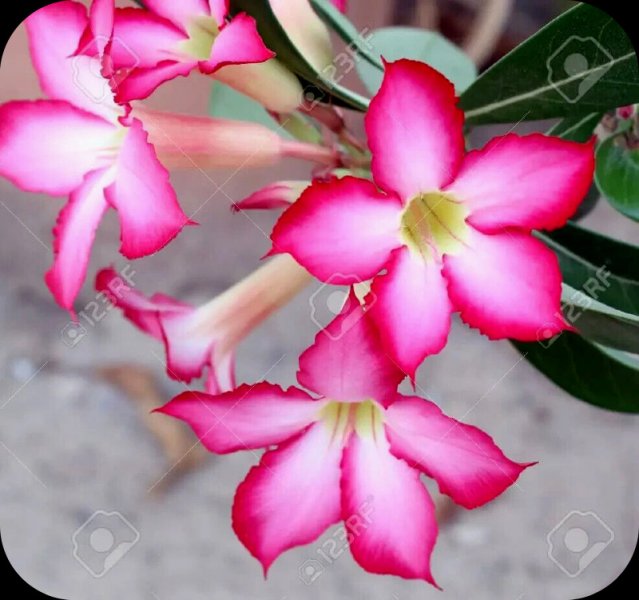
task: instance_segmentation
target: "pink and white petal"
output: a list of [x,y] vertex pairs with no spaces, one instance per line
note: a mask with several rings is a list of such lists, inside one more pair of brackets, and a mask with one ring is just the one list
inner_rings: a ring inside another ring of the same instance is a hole
[[173,379],[188,383],[192,380],[201,377],[206,366],[212,367],[213,354],[217,333],[205,327],[205,315],[196,308],[195,310],[183,313],[164,313],[159,316],[165,345],[167,365],[167,374]]
[[436,586],[430,567],[430,559],[438,533],[434,504],[428,492],[420,480],[418,471],[391,455],[385,435],[361,437],[353,434],[345,450],[342,465],[342,516],[351,538],[350,548],[353,557],[362,568],[371,573],[393,575],[409,579],[422,579]]
[[89,13],[89,22],[91,31],[100,55],[103,53],[108,43],[112,39],[114,24],[114,0],[93,0]]
[[297,377],[299,384],[322,396],[343,402],[360,402],[367,399],[374,399],[384,405],[387,399],[395,396],[397,387],[405,375],[387,356],[372,322],[368,319],[355,294],[352,291],[342,311],[325,329],[317,334],[314,344],[300,356]]
[[509,227],[523,228],[528,231],[535,229],[554,229],[563,226],[575,212],[592,184],[594,168],[594,142],[580,144],[538,134],[521,137],[513,133],[494,139],[482,149],[471,152],[465,158],[457,178],[447,190],[459,200],[465,203],[471,211],[468,222],[484,233],[495,233]]
[[189,24],[192,20],[210,15],[209,3],[205,0],[181,0],[177,2],[174,0],[145,0],[145,7],[150,11],[173,22],[176,25],[186,30]]
[[294,387],[284,390],[278,386],[264,382],[254,385],[245,384],[234,390],[217,395],[212,395],[199,392],[186,392],[176,397],[158,411],[184,421],[190,425],[204,446],[213,453],[224,454],[249,449],[263,448],[282,443],[295,436],[318,420],[320,412],[326,403],[312,398],[306,393]]
[[246,210],[270,210],[282,208],[286,208],[298,199],[302,192],[310,185],[310,181],[283,181],[270,184],[252,194],[243,200],[232,205],[232,210],[235,212]]
[[73,305],[85,279],[95,234],[102,217],[109,207],[104,197],[104,189],[112,179],[112,173],[107,169],[100,169],[88,173],[83,182],[71,195],[67,204],[59,214],[54,231],[54,263],[45,276],[45,282],[59,305],[74,314]]
[[220,26],[225,22],[226,18],[229,13],[229,0],[209,0],[209,6],[211,17],[212,15]]
[[369,307],[368,313],[378,329],[386,350],[398,366],[414,380],[416,370],[427,356],[439,353],[446,344],[451,325],[451,315],[453,308],[448,296],[446,282],[441,271],[441,265],[436,262],[427,262],[405,247],[395,251],[387,267],[387,273],[376,278],[373,282],[370,293],[366,300]]
[[118,156],[115,181],[106,191],[107,200],[118,212],[121,225],[121,253],[128,258],[137,258],[151,254],[160,250],[178,235],[184,226],[191,223],[180,207],[175,192],[170,183],[168,173],[158,160],[140,121],[134,118],[128,130]]
[[115,104],[107,81],[100,76],[100,60],[96,57],[75,55],[80,41],[89,24],[86,8],[77,2],[64,1],[54,3],[35,12],[25,21],[28,35],[31,57],[39,79],[42,90],[52,99],[66,100],[75,106],[113,121],[117,118],[118,108]]
[[347,0],[331,0],[334,5],[343,13],[347,12]]
[[254,557],[260,561],[266,574],[270,566],[279,555],[289,549],[312,542],[329,527],[340,520],[340,463],[342,455],[342,445],[332,440],[332,431],[322,423],[317,423],[302,435],[275,450],[265,453],[258,467],[253,467],[237,490],[232,511],[234,532]]
[[217,395],[230,391],[236,388],[235,371],[235,351],[217,352],[214,346],[212,363],[207,376],[205,387],[208,394]]
[[448,292],[454,307],[469,326],[477,328],[491,339],[513,338],[524,341],[532,341],[553,336],[567,328],[561,312],[561,273],[556,255],[540,241],[527,234],[515,230],[493,235],[483,234],[471,228],[466,249],[458,254],[445,256],[443,273],[448,282]]
[[159,63],[156,67],[142,68],[136,68],[129,72],[126,71],[114,74],[112,83],[117,101],[121,103],[126,103],[147,98],[162,84],[177,77],[189,75],[197,66],[197,61],[176,62],[170,60]]
[[176,60],[179,53],[179,45],[188,39],[187,35],[170,21],[149,11],[136,8],[118,8],[115,13],[113,36],[114,40],[110,50],[110,55],[115,70],[121,69],[144,68],[155,67],[158,63],[168,60]]
[[457,101],[454,85],[440,73],[424,63],[405,59],[386,64],[384,80],[378,93],[371,102],[366,118],[366,129],[373,157],[372,168],[373,176],[379,187],[388,192],[396,192],[405,202],[420,193],[437,190],[449,184],[456,175],[464,155],[463,114],[456,106]]
[[225,66],[231,65],[261,63],[274,57],[275,53],[268,49],[265,45],[257,30],[257,24],[253,18],[244,13],[240,13],[221,29],[212,46],[211,54],[208,60],[199,62],[200,69],[203,73],[210,74]]
[[100,158],[100,153],[112,144],[116,130],[114,126],[102,118],[79,109],[64,101],[48,100],[33,101],[12,101],[0,106],[0,175],[5,177],[24,190],[59,195],[67,194],[82,184],[84,176],[90,171],[108,165],[108,160]]
[[494,499],[515,483],[521,473],[534,463],[522,464],[516,463],[507,458],[488,434],[473,426],[467,425],[447,416],[432,402],[416,397],[398,396],[397,400],[387,409],[385,417],[386,433],[390,441],[392,454],[418,468],[438,482],[441,492],[448,495],[457,503],[469,509],[478,507]]
[[289,253],[312,274],[321,280],[337,285],[358,283],[371,278],[381,270],[389,258],[391,251],[401,245],[399,235],[402,205],[397,197],[381,194],[371,182],[352,177],[326,182],[316,182],[306,190],[294,204],[284,212],[276,224],[271,237],[273,244],[272,253]]
[[98,292],[105,294],[111,303],[121,309],[125,317],[144,332],[159,340],[163,340],[164,336],[159,318],[162,313],[185,313],[193,310],[192,306],[160,294],[156,294],[149,298],[131,287],[125,275],[121,275],[114,268],[102,269],[97,275],[95,287]]

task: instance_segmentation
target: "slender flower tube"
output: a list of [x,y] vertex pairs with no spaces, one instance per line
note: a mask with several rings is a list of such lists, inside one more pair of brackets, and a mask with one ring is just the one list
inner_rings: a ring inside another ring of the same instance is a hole
[[158,251],[173,239],[190,221],[181,209],[165,168],[159,162],[140,119],[126,115],[128,110],[115,103],[107,80],[101,76],[101,57],[77,53],[79,42],[89,27],[86,8],[77,2],[53,3],[31,15],[26,22],[32,59],[43,90],[50,99],[34,101],[13,101],[0,106],[0,174],[24,190],[62,196],[70,194],[69,201],[60,214],[54,231],[54,264],[44,278],[58,303],[73,313],[73,303],[85,278],[89,256],[96,230],[105,212],[110,208],[117,210],[121,226],[121,251],[127,258],[138,258]]
[[134,104],[131,114],[142,122],[162,164],[169,168],[234,168],[267,166],[275,164],[284,158],[294,158],[306,160],[327,166],[334,166],[339,163],[340,157],[337,151],[323,146],[284,139],[267,127],[256,123],[203,117],[196,117],[158,111],[148,109],[139,104]]
[[265,572],[283,551],[312,542],[334,523],[344,520],[352,556],[368,572],[424,580],[436,586],[429,562],[438,534],[433,501],[420,479],[421,472],[436,480],[441,491],[468,510],[486,504],[510,487],[531,463],[521,464],[509,460],[485,432],[444,415],[436,405],[422,398],[399,395],[396,389],[404,375],[383,352],[377,332],[352,294],[343,311],[300,357],[297,378],[304,390],[293,386],[287,390],[266,382],[242,386],[222,394],[183,393],[158,411],[189,423],[207,450],[220,454],[263,448],[267,449],[258,466],[252,468],[237,490],[233,507],[233,529],[240,540],[261,563]]
[[465,153],[462,112],[457,108],[454,87],[444,76],[421,62],[402,60],[387,64],[384,81],[366,116],[366,128],[373,157],[371,166],[374,182],[351,177],[316,183],[282,214],[272,233],[273,253],[288,252],[320,280],[341,284],[352,284],[373,279],[369,301],[370,315],[380,331],[388,352],[411,378],[426,356],[439,352],[446,344],[453,311],[459,311],[463,320],[492,339],[512,338],[527,341],[550,337],[569,327],[561,316],[561,274],[556,256],[531,234],[532,230],[561,228],[575,212],[591,185],[594,168],[594,142],[579,144],[537,134],[522,136],[511,134],[491,140],[483,149]]
[[212,393],[220,393],[234,388],[234,360],[236,347],[250,332],[293,298],[312,281],[312,277],[289,257],[278,257],[258,269],[253,273],[206,304],[197,307],[177,301],[163,294],[156,294],[148,298],[126,285],[113,269],[102,270],[97,276],[96,289],[106,295],[112,303],[121,309],[125,317],[143,331],[165,343],[167,372],[171,378],[187,382],[199,377],[208,369],[207,389]]

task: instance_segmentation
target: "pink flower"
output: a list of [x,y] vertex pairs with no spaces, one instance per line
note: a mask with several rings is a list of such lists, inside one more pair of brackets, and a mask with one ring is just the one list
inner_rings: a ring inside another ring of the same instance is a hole
[[238,488],[233,507],[233,527],[240,540],[262,564],[265,572],[283,551],[314,541],[329,526],[343,520],[353,558],[368,572],[425,580],[435,585],[429,561],[438,534],[433,501],[420,479],[420,471],[437,480],[441,491],[465,508],[479,507],[505,491],[528,465],[508,460],[487,434],[444,415],[436,405],[424,399],[399,395],[396,389],[404,374],[382,352],[374,329],[352,294],[342,314],[323,331],[299,359],[298,383],[312,393],[293,387],[286,390],[266,382],[243,386],[219,395],[192,392],[182,393],[159,411],[188,422],[208,450],[221,454],[243,450],[268,449]]
[[310,275],[289,257],[277,257],[220,295],[198,308],[162,294],[155,294],[148,298],[125,283],[112,268],[99,271],[96,280],[96,289],[107,297],[112,304],[122,309],[124,316],[141,330],[164,343],[166,352],[167,372],[170,377],[188,383],[208,370],[207,390],[214,394],[234,388],[234,367],[236,347],[251,331],[292,298],[311,281]]
[[116,74],[116,98],[121,102],[146,98],[162,83],[178,76],[184,76],[197,69],[206,74],[212,74],[225,66],[252,63],[261,63],[273,57],[274,53],[266,47],[258,33],[255,20],[242,12],[229,19],[228,0],[149,0],[144,4],[148,10],[132,8],[117,9],[115,14],[114,33],[114,43],[110,52]]
[[347,12],[347,0],[331,0],[334,5],[343,13]]
[[27,21],[31,54],[43,90],[51,100],[15,101],[0,106],[0,174],[24,190],[55,195],[70,195],[69,201],[60,214],[55,228],[54,263],[45,280],[58,303],[70,311],[85,277],[91,248],[98,225],[107,209],[114,208],[118,213],[121,226],[121,251],[127,258],[138,258],[158,251],[174,238],[189,221],[179,205],[167,172],[158,159],[140,120],[126,116],[126,110],[115,103],[107,80],[100,77],[100,58],[74,54],[88,25],[86,10],[82,5],[72,2],[58,2],[36,12]]
[[312,185],[281,217],[272,233],[273,253],[287,252],[319,279],[342,285],[373,279],[369,304],[370,315],[380,332],[387,350],[400,367],[411,376],[426,356],[440,351],[446,343],[453,311],[459,311],[463,320],[492,339],[511,338],[526,340],[551,337],[566,327],[560,311],[561,275],[555,255],[531,234],[531,230],[560,228],[577,209],[591,184],[594,166],[594,143],[578,144],[537,134],[525,136],[510,134],[492,140],[482,149],[464,154],[463,114],[457,107],[454,86],[435,70],[418,62],[403,60],[386,65],[385,79],[366,116],[366,128],[373,157],[372,172],[374,182],[350,177]]

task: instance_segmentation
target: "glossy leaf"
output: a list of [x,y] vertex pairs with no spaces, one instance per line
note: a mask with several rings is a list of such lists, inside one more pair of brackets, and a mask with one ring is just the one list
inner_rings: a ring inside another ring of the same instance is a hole
[[558,257],[565,283],[587,294],[600,302],[618,310],[634,315],[639,315],[639,247],[614,240],[605,236],[569,223],[565,228],[552,232],[536,233],[536,235],[550,247]]
[[595,112],[584,115],[570,116],[565,118],[560,121],[547,132],[548,135],[559,137],[566,140],[582,143],[589,141],[603,116],[604,112]]
[[[477,75],[476,67],[470,58],[459,48],[450,42],[438,33],[409,27],[387,27],[373,31],[370,38],[373,46],[375,55],[381,60],[381,56],[388,61],[404,58],[419,60],[428,64],[442,73],[455,84],[457,93],[464,91],[475,79]],[[371,66],[367,63],[361,62],[357,65],[359,74],[369,91],[373,94],[377,92],[381,85],[383,74],[380,70]]]
[[620,412],[639,413],[639,363],[634,367],[634,361],[615,352],[603,349],[576,334],[566,332],[552,340],[541,343],[529,343],[513,342],[516,347],[528,361],[553,382],[576,398],[605,409]]
[[629,38],[621,26],[603,11],[585,3],[581,3],[554,20],[487,70],[462,94],[461,105],[466,112],[467,121],[472,124],[512,122],[592,113],[639,102],[639,69],[636,53]]
[[639,354],[639,316],[614,309],[569,286],[564,285],[563,303],[563,312],[566,319],[584,337],[593,342],[612,348],[632,353]]

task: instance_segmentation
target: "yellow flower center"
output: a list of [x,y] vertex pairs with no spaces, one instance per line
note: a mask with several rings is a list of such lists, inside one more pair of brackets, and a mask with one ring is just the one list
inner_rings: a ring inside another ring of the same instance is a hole
[[455,254],[462,250],[468,237],[469,227],[466,222],[469,212],[465,206],[446,193],[438,191],[418,195],[411,200],[404,211],[401,220],[401,236],[403,241],[409,249],[422,256],[424,260],[436,260],[447,254]]
[[354,403],[332,401],[322,409],[321,419],[332,432],[333,440],[339,443],[344,443],[350,433],[354,432],[361,437],[375,437],[383,433],[383,413],[381,407],[371,400],[367,400],[362,402]]
[[180,50],[190,56],[199,60],[206,60],[210,58],[213,45],[215,39],[219,33],[219,28],[215,18],[208,16],[202,16],[192,20],[187,28],[189,39],[180,43]]

